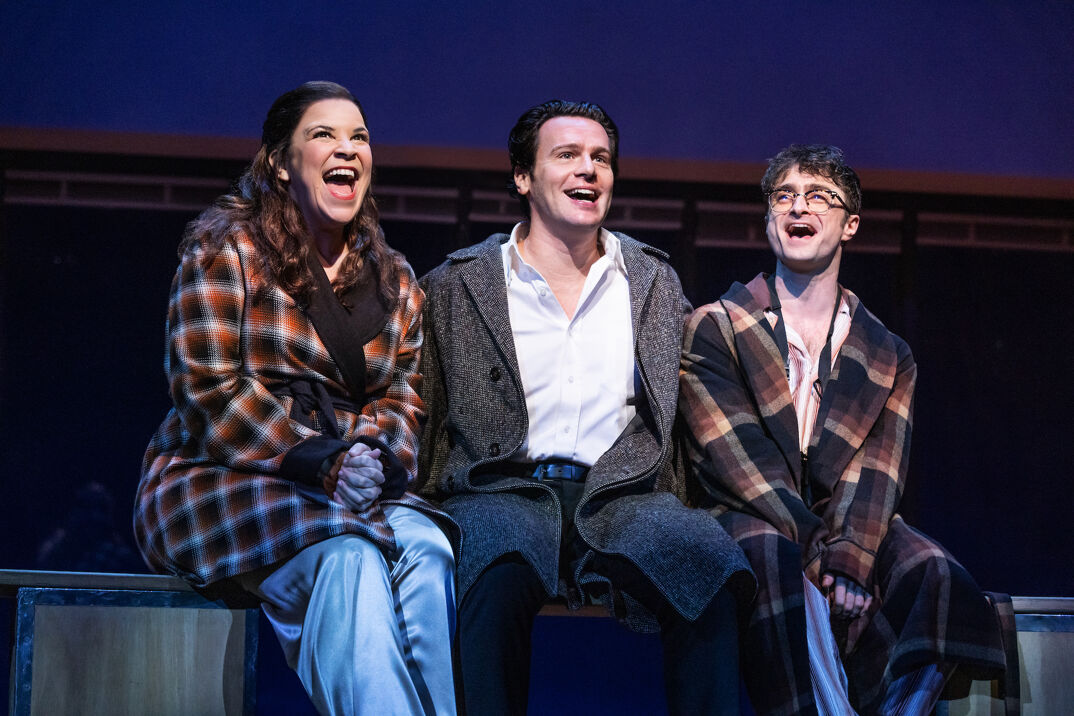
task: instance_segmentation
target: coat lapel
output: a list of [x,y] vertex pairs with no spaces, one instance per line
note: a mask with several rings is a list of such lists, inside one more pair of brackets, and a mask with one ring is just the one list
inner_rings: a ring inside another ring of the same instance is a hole
[[784,361],[775,340],[774,332],[764,313],[770,302],[764,275],[760,274],[747,285],[735,283],[721,299],[731,321],[741,369],[755,399],[762,420],[770,436],[775,441],[800,487],[801,477],[801,462],[797,420],[784,367]]
[[[651,336],[648,331],[643,330],[643,323],[648,317],[645,311],[646,305],[655,280],[656,270],[651,261],[646,259],[642,251],[620,235],[620,241],[627,272],[630,296],[633,343],[636,360],[641,363],[639,367],[646,376],[651,375],[647,365],[652,359],[665,360],[669,357],[665,355],[653,355],[652,350],[658,348],[661,341],[650,341]],[[677,353],[673,360],[677,360]]]
[[516,380],[521,384],[517,358],[510,321],[504,271],[500,246],[509,237],[504,234],[499,234],[477,246],[451,254],[449,258],[456,260],[473,257],[461,266],[460,275],[477,311],[499,349],[503,353]]
[[840,475],[868,435],[884,407],[893,387],[897,369],[897,356],[891,335],[881,322],[868,312],[852,292],[846,291],[852,317],[850,331],[840,350],[819,408],[816,425],[824,427],[815,431],[810,449],[811,461],[822,462],[829,469],[815,473]]

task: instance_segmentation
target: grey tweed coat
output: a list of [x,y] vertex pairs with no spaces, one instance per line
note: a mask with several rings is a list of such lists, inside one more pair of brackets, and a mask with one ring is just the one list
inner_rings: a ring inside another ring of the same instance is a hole
[[719,590],[729,583],[741,599],[750,599],[755,582],[742,553],[709,513],[685,507],[679,499],[682,474],[673,467],[678,370],[684,319],[689,309],[677,276],[662,252],[618,233],[629,278],[636,366],[639,374],[638,416],[591,469],[576,514],[576,528],[587,551],[569,569],[558,564],[561,527],[559,500],[547,485],[497,473],[497,466],[521,446],[528,429],[527,412],[510,323],[501,249],[508,235],[496,234],[479,244],[455,252],[420,281],[427,296],[424,315],[425,341],[422,358],[423,396],[429,416],[421,441],[419,475],[427,481],[425,488],[462,527],[463,539],[458,568],[460,601],[484,569],[501,556],[517,552],[537,570],[550,596],[580,587],[597,596],[633,627],[652,628],[654,622],[631,594],[619,589],[610,565],[631,563],[685,619],[694,620]]

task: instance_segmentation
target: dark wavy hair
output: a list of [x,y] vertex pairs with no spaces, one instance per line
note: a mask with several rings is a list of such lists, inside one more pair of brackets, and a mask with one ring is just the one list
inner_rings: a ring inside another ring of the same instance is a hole
[[[212,206],[187,225],[179,251],[181,255],[193,246],[206,246],[210,260],[230,237],[238,233],[245,233],[256,247],[268,278],[302,305],[307,305],[315,284],[307,263],[312,244],[310,233],[298,207],[289,195],[287,185],[279,178],[277,170],[291,147],[291,137],[307,109],[316,102],[332,99],[342,99],[352,102],[367,120],[362,104],[345,88],[333,82],[315,81],[305,83],[277,98],[269,110],[263,125],[261,145],[253,160],[236,182],[231,193],[220,196]],[[391,307],[397,298],[396,275],[403,257],[387,245],[379,224],[379,213],[370,188],[356,216],[343,230],[349,251],[333,284],[334,293],[340,296],[359,281],[366,260],[372,262],[380,296]]]
[[618,177],[618,153],[619,133],[615,123],[600,105],[590,102],[573,102],[554,99],[545,102],[528,109],[521,115],[511,131],[508,141],[508,149],[512,172],[512,179],[508,186],[512,196],[518,198],[525,216],[529,217],[529,206],[527,198],[519,194],[513,179],[514,171],[521,170],[525,173],[532,172],[536,156],[538,132],[541,126],[550,119],[561,116],[576,116],[594,120],[603,127],[609,137],[613,177]]
[[842,191],[848,214],[860,214],[862,203],[862,194],[860,181],[855,171],[847,164],[842,150],[835,146],[819,144],[792,144],[770,159],[768,167],[761,181],[762,192],[767,196],[784,176],[796,166],[801,172],[830,179]]

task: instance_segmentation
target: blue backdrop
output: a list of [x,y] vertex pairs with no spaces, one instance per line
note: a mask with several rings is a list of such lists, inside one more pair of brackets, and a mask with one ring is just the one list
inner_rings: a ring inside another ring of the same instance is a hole
[[256,136],[267,106],[282,91],[310,79],[332,79],[350,87],[365,104],[376,143],[502,148],[508,128],[524,108],[553,96],[602,102],[622,127],[626,156],[759,162],[792,141],[820,141],[841,145],[859,169],[912,169],[1074,178],[1074,74],[1070,68],[1074,5],[1068,0],[836,3],[660,1],[426,2],[303,2],[143,3],[4,0],[0,5],[0,125],[124,130],[203,135]]

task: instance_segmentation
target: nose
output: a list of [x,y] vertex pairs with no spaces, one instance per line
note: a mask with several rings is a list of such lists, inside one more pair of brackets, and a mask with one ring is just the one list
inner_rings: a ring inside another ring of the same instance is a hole
[[356,155],[356,144],[349,138],[344,137],[339,143],[335,153],[344,155],[348,157],[352,157]]
[[586,176],[593,176],[595,173],[595,165],[592,158],[589,154],[583,154],[577,172],[578,174]]
[[796,194],[794,197],[790,211],[796,214],[800,214],[805,211],[809,211],[808,205],[803,194]]

